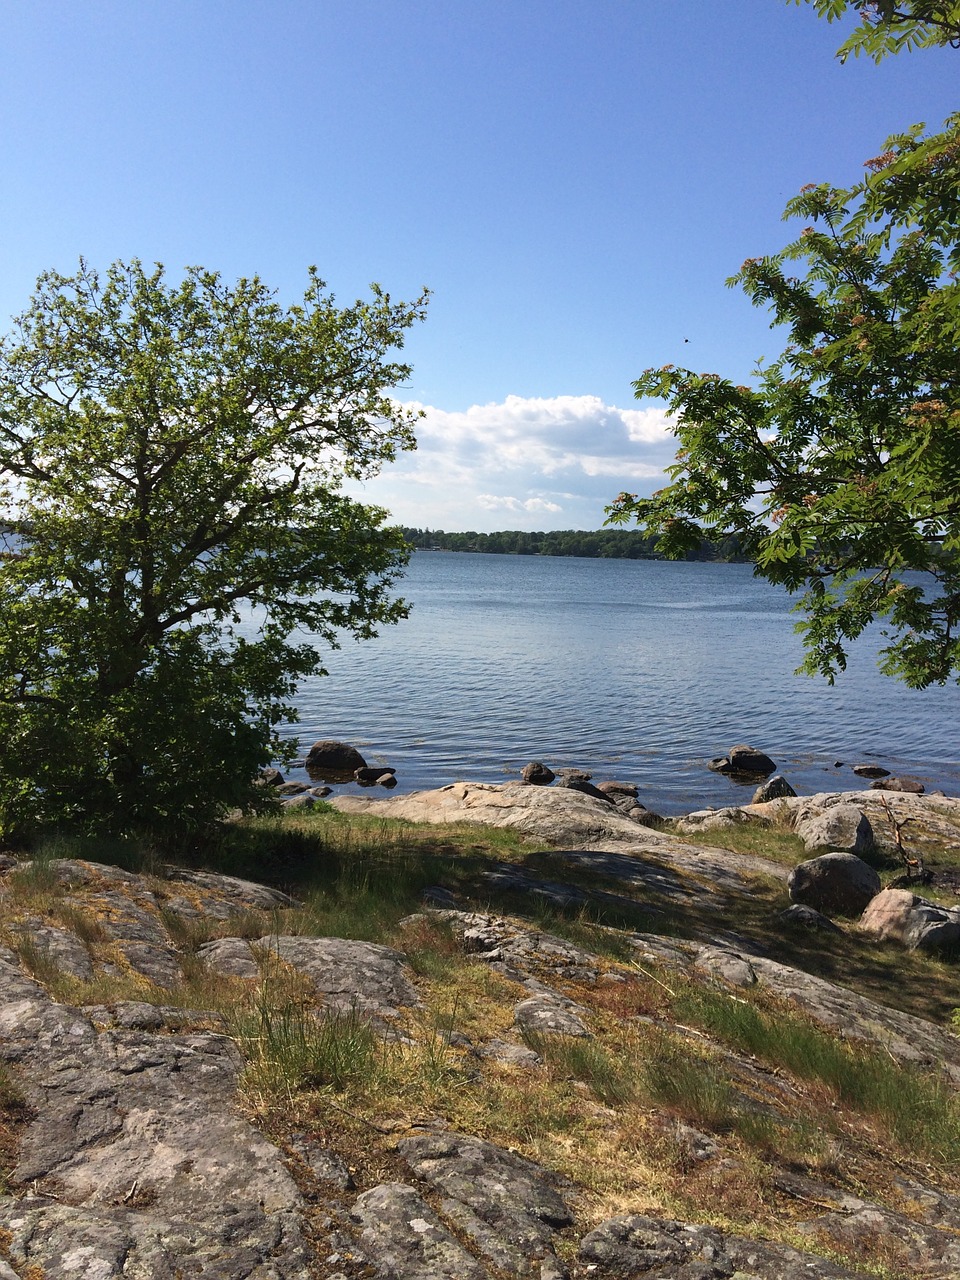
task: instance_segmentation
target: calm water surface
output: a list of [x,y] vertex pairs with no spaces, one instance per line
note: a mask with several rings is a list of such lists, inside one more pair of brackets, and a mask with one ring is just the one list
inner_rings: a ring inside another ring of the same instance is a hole
[[436,787],[460,779],[498,782],[517,775],[528,760],[585,768],[597,781],[614,778],[637,783],[647,806],[668,814],[745,800],[743,789],[706,769],[706,761],[742,741],[768,752],[800,793],[860,785],[848,766],[870,759],[959,795],[960,686],[911,691],[878,674],[873,644],[858,645],[836,685],[792,674],[803,658],[787,596],[740,565],[500,556],[420,551],[413,556],[402,593],[414,606],[410,618],[364,645],[349,641],[327,661],[329,677],[303,683],[297,703],[302,722],[288,731],[306,747],[318,738],[340,738],[355,744],[369,761],[397,768],[400,792]]

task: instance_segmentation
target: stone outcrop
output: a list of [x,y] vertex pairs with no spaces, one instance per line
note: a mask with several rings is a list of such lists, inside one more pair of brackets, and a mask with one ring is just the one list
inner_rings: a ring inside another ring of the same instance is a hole
[[[119,1029],[100,1030],[81,1011],[53,1002],[39,985],[23,975],[10,951],[0,953],[0,1053],[14,1068],[35,1118],[26,1128],[12,1182],[16,1188],[36,1188],[34,1195],[0,1197],[0,1229],[9,1233],[9,1256],[19,1266],[34,1266],[49,1279],[78,1275],[176,1278],[188,1266],[200,1274],[308,1280],[310,1251],[301,1232],[300,1194],[279,1152],[236,1112],[233,1101],[241,1059],[231,1039],[214,1032],[155,1034]],[[56,1198],[45,1195],[46,1187],[56,1188]]]
[[697,1280],[727,1280],[731,1277],[776,1277],[780,1280],[854,1280],[856,1273],[818,1257],[789,1248],[722,1234],[713,1228],[637,1215],[609,1219],[583,1239],[578,1255],[588,1274],[632,1280],[643,1276]]
[[[528,786],[521,783],[492,784],[458,782],[439,789],[379,800],[358,796],[341,796],[330,802],[342,812],[433,823],[468,823],[511,829],[558,848],[562,858],[568,850],[576,859],[594,852],[622,852],[629,863],[639,860],[637,875],[644,875],[644,862],[648,864],[648,874],[679,873],[696,881],[699,891],[748,891],[750,876],[758,874],[786,879],[785,868],[768,859],[705,846],[687,845],[672,835],[623,814],[615,806],[570,788]],[[601,860],[593,860],[598,873],[602,875]]]
[[899,856],[891,823],[899,823],[908,848],[913,841],[930,843],[954,853],[960,852],[960,799],[941,796],[921,796],[909,793],[871,788],[863,791],[819,793],[811,796],[780,799],[767,804],[745,807],[747,811],[790,826],[818,814],[824,814],[840,806],[852,806],[870,821],[874,845],[892,856]]
[[574,1215],[559,1190],[560,1180],[535,1163],[486,1141],[457,1133],[441,1132],[412,1137],[399,1143],[397,1150],[415,1175],[443,1197],[443,1209],[453,1225],[470,1241],[485,1262],[510,1276],[526,1276],[533,1270],[530,1262],[556,1261],[553,1252],[557,1230],[573,1225]]
[[752,816],[742,808],[733,806],[717,810],[711,809],[694,811],[676,821],[676,830],[685,834],[725,831],[733,827],[752,824],[763,825],[765,821]]

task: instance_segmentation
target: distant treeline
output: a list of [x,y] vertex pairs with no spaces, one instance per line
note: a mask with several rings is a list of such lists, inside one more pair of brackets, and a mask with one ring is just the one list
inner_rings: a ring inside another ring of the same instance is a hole
[[[417,549],[522,555],[567,556],[595,558],[658,559],[663,557],[655,550],[656,538],[642,534],[639,530],[610,528],[594,531],[572,530],[537,532],[510,530],[487,533],[470,532],[448,533],[444,531],[404,527],[402,531],[408,542]],[[716,547],[704,539],[698,551],[687,554],[687,560],[737,560],[745,558],[739,554],[739,541],[732,536]]]

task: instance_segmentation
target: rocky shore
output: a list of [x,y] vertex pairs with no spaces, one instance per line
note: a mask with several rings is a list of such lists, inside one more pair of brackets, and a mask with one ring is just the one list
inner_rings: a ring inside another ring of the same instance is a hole
[[[776,1143],[746,1149],[727,1122],[691,1124],[680,1101],[642,1108],[642,1133],[627,1144],[614,1095],[588,1076],[585,1053],[601,1054],[624,1030],[693,1049],[704,1079],[719,1070],[742,1115],[776,1128],[829,1104],[793,1073],[682,1021],[659,988],[736,1002],[758,998],[792,1016],[947,1092],[960,1090],[960,1041],[949,1024],[908,1010],[895,991],[864,990],[778,957],[768,939],[780,932],[821,962],[831,947],[896,948],[949,988],[956,954],[947,933],[924,950],[922,925],[960,923],[955,893],[918,884],[890,888],[905,853],[931,867],[960,864],[960,801],[881,790],[789,798],[691,815],[670,831],[586,789],[458,783],[437,791],[379,799],[344,797],[333,802],[340,813],[460,829],[466,824],[515,832],[542,855],[484,861],[474,887],[431,885],[391,938],[379,942],[314,933],[296,901],[278,889],[225,875],[174,867],[146,876],[94,861],[0,859],[0,1039],[4,1193],[0,1198],[0,1280],[208,1277],[265,1280],[384,1278],[388,1280],[629,1280],[833,1280],[865,1274],[945,1280],[960,1273],[960,1185],[936,1156],[920,1151],[873,1177],[864,1138],[835,1125],[834,1155],[778,1156]],[[438,1055],[457,1083],[450,1114],[390,1108],[355,1118],[333,1086],[314,1091],[309,1108],[259,1105],[250,1066],[276,1028],[264,1010],[280,983],[286,1003],[314,1027],[351,1018],[398,1054]],[[623,1174],[621,1193],[598,1189],[587,1150],[550,1161],[463,1125],[466,1096],[492,1084],[501,1090],[565,1089]],[[531,922],[523,904],[619,920],[647,911],[648,926],[610,925],[611,949],[600,953]],[[493,1012],[440,1032],[422,1016],[458,965]],[[694,1182],[705,1196],[699,1217],[666,1213],[669,1197],[633,1177],[631,1164],[654,1170],[659,1162],[678,1186]],[[804,841],[797,864],[724,845],[725,832],[784,830]],[[869,858],[889,865],[854,912],[843,897]],[[762,936],[753,928],[761,884],[775,909]],[[443,949],[445,970],[418,961],[426,937]],[[798,865],[846,858],[841,872],[798,874]],[[870,932],[869,907],[888,894],[900,896]],[[757,1207],[718,1208],[736,1188]],[[558,1045],[569,1055],[566,1078],[555,1076]],[[518,903],[517,910],[490,909],[493,900]],[[322,824],[322,814],[286,819]]]

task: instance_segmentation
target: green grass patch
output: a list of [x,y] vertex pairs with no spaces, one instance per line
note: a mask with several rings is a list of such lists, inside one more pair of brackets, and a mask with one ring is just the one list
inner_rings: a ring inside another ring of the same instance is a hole
[[263,990],[253,1007],[238,1016],[235,1025],[235,1034],[248,1063],[241,1084],[241,1092],[251,1088],[261,1095],[276,1101],[292,1098],[299,1093],[327,1088],[338,1092],[359,1081],[367,1089],[374,1085],[383,1068],[383,1060],[387,1047],[366,1018],[356,1009],[317,1012],[301,1001],[289,1000],[273,1003]]
[[830,1090],[841,1104],[882,1123],[895,1140],[925,1157],[947,1164],[960,1161],[960,1109],[956,1095],[942,1079],[903,1066],[876,1050],[844,1041],[784,1009],[769,1012],[751,1003],[702,987],[689,989],[674,1002],[674,1014],[699,1026],[719,1040],[806,1080],[819,1082]]
[[638,1095],[638,1081],[631,1062],[613,1053],[594,1038],[543,1034],[525,1029],[523,1036],[525,1044],[539,1054],[552,1076],[558,1079],[573,1079],[587,1085],[598,1100],[611,1107],[621,1107],[633,1103]]
[[676,832],[677,838],[690,845],[728,849],[737,853],[765,858],[782,865],[792,867],[812,856],[805,850],[803,841],[787,828],[772,824],[765,824],[758,821],[738,824],[719,830],[692,833]]
[[673,1037],[663,1035],[655,1042],[649,1055],[638,1063],[638,1073],[648,1097],[695,1124],[719,1132],[732,1129],[740,1106],[738,1092],[720,1064]]

